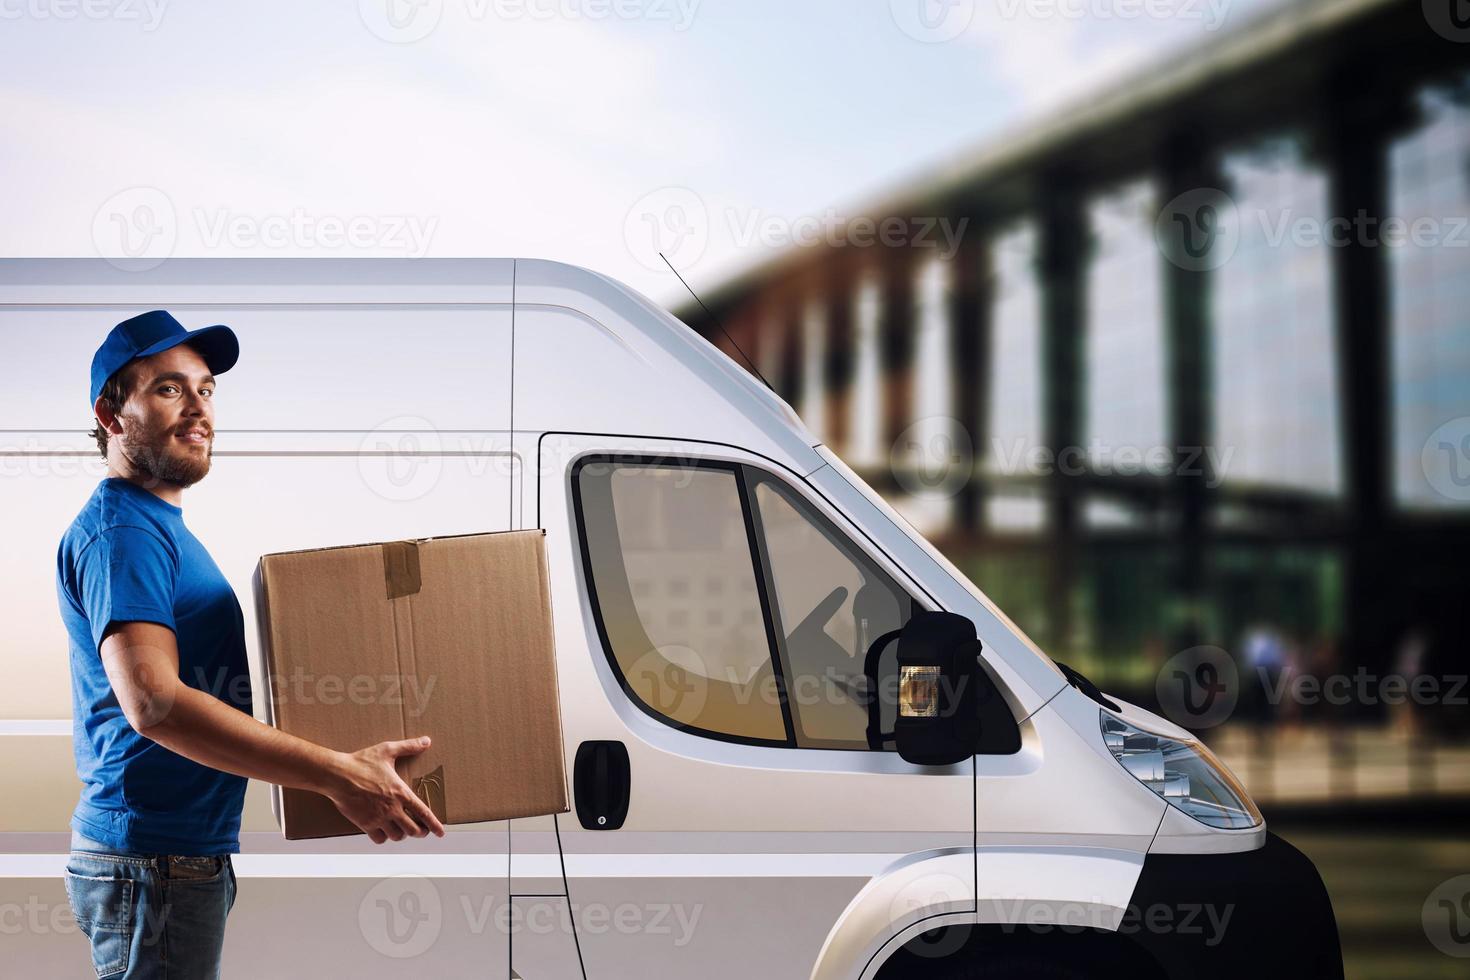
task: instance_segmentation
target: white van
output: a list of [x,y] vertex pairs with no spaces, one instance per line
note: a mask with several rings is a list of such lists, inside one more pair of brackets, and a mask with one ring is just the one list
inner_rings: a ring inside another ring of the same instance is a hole
[[[12,633],[0,695],[7,794],[0,804],[0,906],[66,907],[59,880],[77,787],[71,755],[66,647],[52,587],[56,541],[104,471],[90,442],[85,370],[110,326],[145,309],[167,308],[189,328],[225,322],[240,336],[241,361],[218,385],[215,468],[185,496],[185,519],[230,578],[251,622],[250,574],[261,553],[356,542],[539,526],[546,533],[572,813],[451,829],[449,836],[375,846],[364,839],[287,842],[278,836],[264,787],[251,785],[242,830],[240,893],[226,936],[226,977],[401,976],[704,980],[1112,976],[1342,976],[1333,911],[1312,863],[1269,831],[1237,780],[1189,733],[1058,668],[970,581],[807,430],[788,405],[693,330],[629,288],[585,269],[539,260],[176,259],[162,262],[0,259],[7,384],[0,397],[10,478],[0,482],[9,545],[0,580]],[[41,913],[41,925],[6,931],[3,959],[29,976],[82,975],[87,941]],[[257,716],[264,716],[258,649],[251,649]]]

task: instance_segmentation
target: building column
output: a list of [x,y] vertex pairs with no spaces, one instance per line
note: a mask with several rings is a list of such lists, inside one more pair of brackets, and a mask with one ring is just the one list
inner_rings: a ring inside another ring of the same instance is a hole
[[[1415,563],[1415,557],[1389,540],[1391,502],[1390,331],[1387,297],[1387,249],[1352,234],[1345,243],[1332,248],[1341,427],[1341,446],[1349,517],[1346,535],[1343,649],[1345,670],[1361,666],[1381,676],[1390,670],[1395,636],[1394,617],[1401,608],[1396,579],[1400,565]],[[1357,70],[1343,71],[1333,86],[1325,143],[1330,186],[1330,215],[1345,219],[1356,229],[1359,216],[1366,216],[1375,236],[1389,210],[1386,157],[1393,122],[1408,117],[1392,87],[1375,83]]]
[[[1167,428],[1174,467],[1165,499],[1177,522],[1175,538],[1167,561],[1172,570],[1167,641],[1175,652],[1206,643],[1207,625],[1205,619],[1209,538],[1208,489],[1216,476],[1208,471],[1211,455],[1203,451],[1214,433],[1210,324],[1212,270],[1165,251],[1161,254],[1164,326]],[[1161,208],[1183,195],[1210,189],[1224,190],[1222,178],[1210,157],[1210,150],[1200,133],[1187,130],[1172,134],[1161,149],[1158,203]]]
[[972,538],[980,532],[981,489],[980,466],[988,439],[988,416],[992,381],[991,336],[993,280],[988,243],[975,229],[978,223],[973,220],[966,226],[973,230],[962,242],[953,259],[950,302],[950,369],[954,379],[952,416],[971,441],[971,471],[957,497],[956,532],[964,538]]
[[853,381],[855,331],[853,317],[855,284],[851,262],[844,257],[831,259],[831,267],[824,285],[824,302],[827,312],[827,342],[823,376],[827,394],[827,444],[840,455],[848,449]]
[[767,289],[762,288],[751,302],[755,341],[751,354],[763,379],[780,394],[781,386],[780,372],[785,338],[778,304]]
[[777,376],[769,379],[782,399],[795,408],[800,405],[803,392],[803,380],[802,359],[803,346],[801,333],[802,319],[802,310],[799,293],[783,289],[773,302],[774,321],[779,327],[776,334],[776,342],[779,346]]
[[829,391],[826,376],[826,362],[829,334],[829,317],[822,283],[813,276],[799,291],[797,328],[800,334],[801,396],[796,409],[814,438],[830,444],[829,420],[826,415]]
[[916,261],[911,248],[893,248],[882,251],[879,264],[880,287],[882,294],[879,318],[879,338],[882,409],[881,443],[884,454],[889,454],[903,431],[912,421],[915,326],[914,322]]
[[[1086,267],[1089,225],[1075,177],[1063,171],[1044,174],[1039,187],[1038,280],[1041,292],[1043,434],[1049,449],[1058,454],[1068,447],[1081,447],[1083,400],[1082,346],[1086,319]],[[1047,511],[1051,534],[1047,578],[1051,648],[1059,654],[1072,649],[1074,638],[1072,608],[1079,570],[1080,549],[1079,532],[1081,503],[1075,482],[1054,465],[1048,484]]]

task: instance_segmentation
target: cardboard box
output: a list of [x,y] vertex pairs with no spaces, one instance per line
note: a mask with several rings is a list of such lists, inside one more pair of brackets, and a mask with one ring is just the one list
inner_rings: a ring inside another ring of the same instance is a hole
[[[284,731],[341,751],[354,751],[381,741],[429,735],[433,743],[423,754],[398,759],[397,771],[446,825],[564,812],[568,810],[544,535],[540,529],[400,541],[269,554],[260,558],[253,581],[270,723]],[[287,839],[319,838],[361,833],[327,798],[307,791],[274,787],[273,809]]]

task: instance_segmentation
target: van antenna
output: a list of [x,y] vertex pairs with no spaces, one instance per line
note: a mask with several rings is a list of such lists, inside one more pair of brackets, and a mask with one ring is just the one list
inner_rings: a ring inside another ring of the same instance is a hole
[[660,257],[690,293],[709,318],[746,362],[754,376],[758,379],[775,395],[775,390],[759,371],[753,362],[694,291],[672,265],[663,253],[659,252]]

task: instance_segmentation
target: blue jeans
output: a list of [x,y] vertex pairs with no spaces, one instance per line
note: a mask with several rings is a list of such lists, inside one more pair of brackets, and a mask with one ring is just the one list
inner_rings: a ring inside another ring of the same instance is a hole
[[89,938],[97,977],[136,980],[212,980],[218,978],[226,918],[236,899],[236,880],[230,856],[180,856],[121,851],[73,832],[64,880],[70,906],[82,932]]

